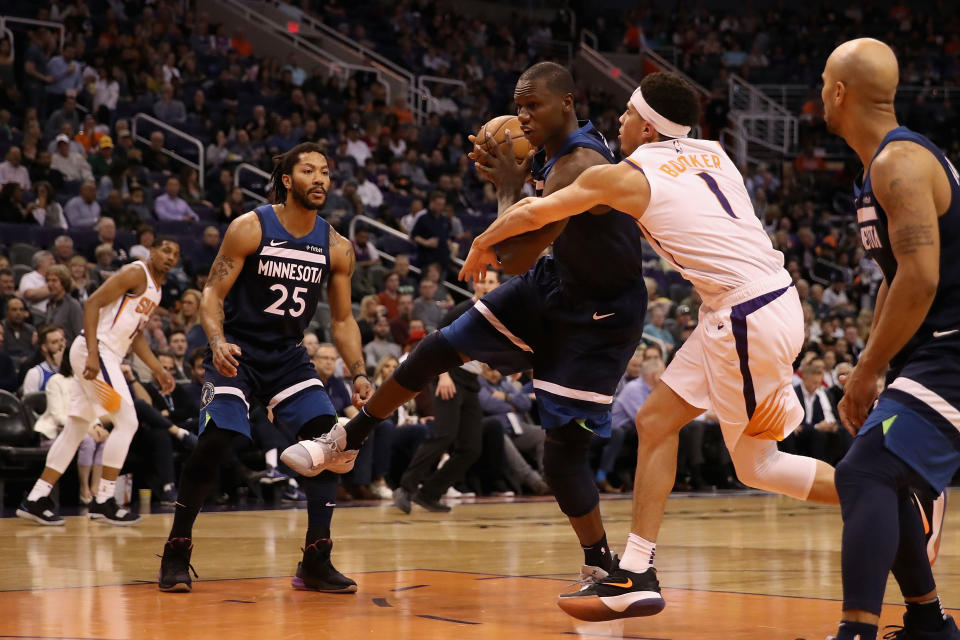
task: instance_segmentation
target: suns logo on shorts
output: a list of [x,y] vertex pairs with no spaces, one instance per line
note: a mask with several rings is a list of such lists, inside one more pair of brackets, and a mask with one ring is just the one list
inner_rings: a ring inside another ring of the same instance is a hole
[[211,382],[204,382],[201,392],[201,410],[206,408],[214,398],[215,392],[214,384]]

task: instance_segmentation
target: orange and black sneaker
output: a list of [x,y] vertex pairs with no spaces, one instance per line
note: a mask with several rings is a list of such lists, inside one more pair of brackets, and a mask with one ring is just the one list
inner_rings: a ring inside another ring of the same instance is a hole
[[620,568],[615,568],[604,578],[586,586],[578,591],[561,595],[558,599],[558,606],[567,614],[578,619],[592,622],[634,617],[654,616],[665,608],[665,602],[661,594],[655,568],[651,567],[642,573],[636,573]]

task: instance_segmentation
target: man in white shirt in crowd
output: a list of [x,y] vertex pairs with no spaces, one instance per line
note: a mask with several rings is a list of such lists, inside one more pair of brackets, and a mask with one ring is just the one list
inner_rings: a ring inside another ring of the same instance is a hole
[[157,198],[155,202],[155,212],[159,220],[164,221],[198,221],[198,216],[190,207],[184,199],[179,196],[180,186],[180,182],[178,178],[174,177],[169,177],[165,187],[165,193]]
[[346,142],[347,155],[351,156],[357,163],[357,167],[362,167],[368,158],[372,157],[372,153],[369,146],[361,137],[362,130],[359,125],[354,124],[349,127],[347,133],[347,144]]
[[54,263],[52,254],[48,251],[39,251],[33,255],[32,263],[34,270],[23,275],[19,283],[18,294],[26,303],[29,312],[40,319],[46,315],[47,304],[50,294],[46,281],[46,269]]
[[96,184],[91,178],[84,181],[81,186],[79,195],[75,196],[68,201],[64,208],[64,213],[71,229],[86,229],[91,228],[100,220],[101,208],[96,199]]
[[381,191],[378,186],[367,178],[366,170],[361,168],[356,170],[355,176],[358,185],[357,191],[364,206],[370,208],[377,208],[383,204],[383,196]]
[[22,389],[24,395],[32,393],[45,391],[47,383],[53,375],[59,371],[66,345],[66,339],[62,328],[55,324],[51,324],[41,329],[39,335],[40,352],[44,359],[28,371],[25,377]]
[[56,150],[51,161],[51,167],[61,173],[65,180],[71,181],[78,180],[93,180],[92,170],[86,159],[82,154],[72,151],[70,138],[62,133],[56,136]]
[[16,146],[12,146],[9,150],[3,163],[0,163],[0,185],[6,184],[12,182],[16,182],[25,190],[31,189],[31,182],[28,170],[21,162],[22,156],[20,148]]
[[366,364],[368,368],[375,368],[383,357],[390,356],[399,359],[402,352],[401,347],[392,340],[390,323],[384,314],[377,318],[373,328],[374,334],[374,339],[363,347],[366,358]]

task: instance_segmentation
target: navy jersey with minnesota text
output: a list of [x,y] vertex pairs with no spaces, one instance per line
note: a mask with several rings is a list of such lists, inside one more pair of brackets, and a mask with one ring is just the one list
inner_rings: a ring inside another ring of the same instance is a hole
[[[945,172],[951,187],[951,199],[948,209],[939,219],[940,255],[939,283],[933,303],[922,325],[915,335],[892,361],[891,365],[894,372],[904,364],[914,350],[944,332],[960,329],[960,175],[940,149],[926,137],[901,126],[890,131],[883,139],[874,158],[891,142],[908,141],[926,148],[937,158]],[[890,244],[887,215],[874,196],[870,172],[872,161],[854,185],[858,223],[864,248],[880,267],[888,284],[892,283],[897,271],[897,262]]]
[[269,346],[275,348],[299,343],[315,312],[330,271],[329,224],[318,215],[313,229],[305,236],[298,238],[289,233],[279,221],[272,205],[268,204],[255,209],[261,228],[261,239],[258,249],[245,259],[241,272],[226,298],[224,305],[224,333],[228,340]]
[[[642,286],[642,233],[633,217],[618,211],[612,210],[604,214],[597,215],[586,212],[570,218],[564,230],[553,243],[553,253],[564,286],[593,298],[613,298]],[[557,153],[547,160],[542,149],[534,157],[532,169],[538,196],[542,196],[545,182],[557,160],[579,148],[593,149],[612,164],[615,160],[601,133],[588,121],[570,135]]]

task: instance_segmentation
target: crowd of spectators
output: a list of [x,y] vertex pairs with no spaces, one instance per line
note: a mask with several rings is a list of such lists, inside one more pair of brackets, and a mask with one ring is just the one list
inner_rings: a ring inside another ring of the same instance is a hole
[[[127,370],[144,432],[132,452],[162,500],[175,499],[175,463],[194,441],[205,337],[198,321],[198,300],[226,224],[255,204],[234,182],[234,170],[241,161],[271,171],[273,155],[309,139],[327,147],[334,181],[322,215],[353,242],[358,262],[352,290],[368,368],[379,384],[402,356],[437,325],[456,300],[444,283],[453,259],[496,214],[496,194],[472,170],[466,136],[489,117],[510,111],[513,84],[521,70],[549,52],[551,40],[571,38],[569,22],[486,21],[456,14],[451,6],[427,2],[380,4],[363,13],[332,1],[304,9],[415,70],[466,81],[464,85],[438,90],[433,113],[420,125],[402,100],[387,102],[385,87],[363,72],[345,78],[321,68],[306,70],[294,55],[284,61],[259,55],[240,29],[230,34],[201,12],[183,11],[183,3],[161,0],[151,4],[106,0],[32,7],[31,18],[64,20],[64,46],[44,27],[25,31],[13,63],[0,40],[0,206],[0,315],[0,388],[17,393],[41,391],[62,366],[64,349],[81,330],[82,303],[120,264],[146,256],[158,232],[172,232],[181,240],[183,260],[164,284],[161,308],[144,331],[151,345],[178,380],[178,392],[164,397],[136,359]],[[855,164],[807,164],[802,159],[780,166],[744,166],[745,181],[756,210],[792,275],[804,305],[807,340],[797,362],[796,391],[807,412],[803,426],[783,447],[835,462],[849,444],[835,418],[842,369],[854,362],[869,334],[872,302],[881,274],[860,248],[850,208],[849,187]],[[628,368],[614,406],[614,439],[596,442],[593,459],[598,487],[613,492],[631,484],[632,416],[696,324],[700,300],[690,287],[650,251],[645,264],[651,303],[643,343]],[[485,422],[484,453],[452,495],[470,493],[545,492],[539,468],[541,452],[525,426],[538,423],[526,376],[507,378],[488,370],[479,376],[489,417],[514,416]],[[378,429],[354,473],[344,479],[342,497],[387,497],[430,427],[432,388]],[[303,496],[277,463],[277,452],[291,437],[272,427],[266,408],[253,407],[254,444],[239,447],[227,466],[222,493],[259,496],[266,485],[278,483],[291,501]],[[683,429],[677,488],[734,487],[733,472],[710,413]],[[349,415],[349,394],[326,330],[329,310],[323,303],[304,342],[338,409]],[[206,147],[202,176],[167,153],[190,154],[168,131],[137,132],[150,141],[134,141],[131,116],[144,112],[200,138]],[[737,19],[688,20],[694,29],[716,27],[723,40],[780,42],[761,21],[740,14]],[[619,109],[600,93],[578,94],[578,114],[614,132]],[[634,16],[647,40],[677,27],[647,10]],[[404,239],[350,220],[362,213],[408,236]],[[83,467],[89,467],[106,432],[93,431]],[[45,441],[56,434],[56,417],[48,417],[37,430]]]

